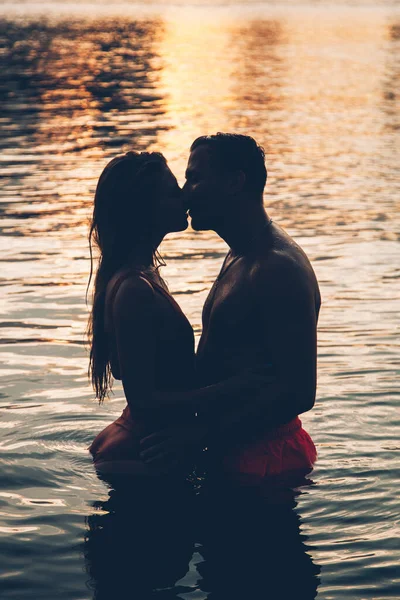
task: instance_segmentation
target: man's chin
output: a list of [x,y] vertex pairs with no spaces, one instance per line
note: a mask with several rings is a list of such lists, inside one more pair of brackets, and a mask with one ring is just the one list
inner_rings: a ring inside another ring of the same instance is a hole
[[191,226],[193,230],[198,231],[211,230],[212,228],[209,221],[206,219],[199,216],[194,216],[189,213],[189,215],[191,219]]

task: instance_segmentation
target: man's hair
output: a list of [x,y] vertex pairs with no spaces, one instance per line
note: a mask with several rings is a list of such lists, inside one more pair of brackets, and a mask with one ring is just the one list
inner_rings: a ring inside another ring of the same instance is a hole
[[265,164],[265,154],[264,149],[251,137],[246,135],[223,133],[219,132],[214,135],[202,136],[196,139],[193,143],[190,149],[191,152],[201,145],[205,145],[209,147],[213,158],[217,163],[217,167],[226,172],[240,170],[245,174],[246,178],[245,189],[250,192],[258,195],[262,195],[267,179],[267,170]]

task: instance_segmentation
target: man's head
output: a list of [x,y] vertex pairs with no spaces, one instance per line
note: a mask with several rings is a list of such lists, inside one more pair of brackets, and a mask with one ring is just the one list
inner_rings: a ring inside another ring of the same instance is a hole
[[262,205],[263,199],[263,192],[267,177],[264,151],[252,137],[238,134],[217,133],[216,135],[198,137],[191,146],[184,190],[186,201],[192,221],[192,227],[197,230],[216,229],[223,220],[227,212],[240,205],[253,203]]

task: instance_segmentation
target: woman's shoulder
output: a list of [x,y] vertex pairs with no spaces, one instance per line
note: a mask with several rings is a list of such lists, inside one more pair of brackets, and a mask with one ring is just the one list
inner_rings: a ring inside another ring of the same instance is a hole
[[131,305],[132,300],[137,302],[141,300],[149,301],[153,297],[154,293],[153,287],[147,277],[139,270],[125,270],[116,273],[108,283],[106,293],[106,303],[109,305],[119,304],[127,302]]
[[115,323],[115,319],[128,313],[132,313],[132,309],[138,309],[142,306],[149,307],[152,303],[154,296],[154,290],[149,282],[140,271],[126,270],[122,270],[113,275],[107,285],[105,299],[105,321],[106,329],[110,328],[111,323]]

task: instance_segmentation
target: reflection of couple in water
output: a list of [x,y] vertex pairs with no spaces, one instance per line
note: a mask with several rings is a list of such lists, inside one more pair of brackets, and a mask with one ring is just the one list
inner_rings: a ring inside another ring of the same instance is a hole
[[87,519],[87,529],[84,550],[86,566],[95,600],[173,600],[194,598],[216,600],[313,600],[317,593],[320,568],[314,564],[308,552],[307,537],[300,532],[300,520],[294,508],[294,500],[278,504],[270,503],[260,487],[228,484],[221,486],[203,484],[197,492],[181,482],[175,486],[160,485],[159,481],[140,486],[125,483],[110,491],[108,501],[96,502],[93,512]]
[[[244,569],[245,546],[265,543],[276,559],[280,554],[276,522],[258,508],[261,499],[278,511],[279,488],[300,483],[298,478],[311,471],[316,455],[314,444],[301,425],[298,415],[313,408],[316,388],[316,329],[321,298],[313,269],[301,248],[267,215],[263,205],[263,192],[267,176],[263,151],[250,136],[219,134],[197,139],[192,145],[183,190],[179,187],[162,154],[129,152],[112,160],[102,172],[96,191],[91,234],[100,252],[90,324],[92,381],[100,402],[108,395],[112,377],[122,380],[127,405],[120,417],[97,435],[90,447],[97,473],[115,487],[108,502],[113,506],[131,506],[132,533],[142,526],[141,515],[157,515],[150,528],[158,534],[176,520],[170,540],[181,531],[179,523],[186,513],[185,528],[191,526],[204,534],[204,540],[195,535],[206,552],[221,552],[218,568]],[[231,247],[203,308],[203,333],[195,355],[193,329],[160,276],[157,249],[166,234],[186,229],[188,209],[194,230],[215,230]],[[167,479],[176,492],[195,468],[206,475],[196,516],[187,508],[176,511],[185,495],[175,495],[168,512],[168,500],[161,502],[157,488],[165,495]],[[96,518],[103,518],[102,532],[107,531],[106,520],[114,534],[118,527],[117,512],[113,509],[106,515],[91,518],[88,550],[90,564],[95,565]],[[283,520],[300,545],[297,518],[290,507]],[[203,510],[208,504],[220,526],[213,529]],[[219,598],[232,597],[232,591],[210,585]],[[173,551],[188,562],[183,539],[180,552],[175,543]],[[214,558],[203,557],[205,570],[212,568]],[[255,552],[247,550],[253,558],[250,576],[254,578]],[[160,562],[171,559],[167,546]],[[239,573],[225,571],[225,578],[239,577]],[[230,555],[239,542],[241,549],[237,557]],[[144,566],[139,576],[146,578]],[[258,564],[262,570],[272,566]]]

